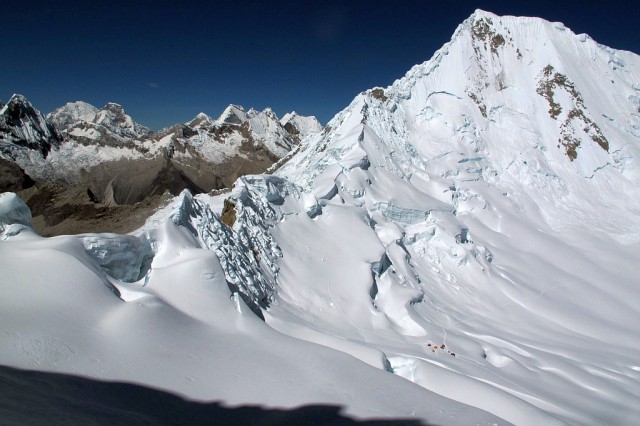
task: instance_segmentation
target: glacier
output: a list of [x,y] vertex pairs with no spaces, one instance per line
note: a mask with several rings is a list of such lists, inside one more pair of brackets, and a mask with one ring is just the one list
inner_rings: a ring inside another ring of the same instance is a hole
[[[359,419],[408,417],[432,424],[633,424],[640,415],[640,341],[640,287],[636,272],[640,261],[640,132],[640,56],[612,49],[559,24],[538,19],[495,15],[479,10],[458,27],[449,43],[387,88],[377,87],[359,94],[320,131],[310,133],[267,174],[241,176],[229,192],[215,195],[182,193],[130,235],[94,234],[41,238],[29,228],[28,212],[13,194],[0,197],[0,219],[5,229],[0,246],[3,365],[147,384],[201,400],[222,400],[227,404],[256,403],[271,407],[291,407],[306,403],[336,403]],[[231,106],[218,120],[244,120],[245,112]],[[28,267],[38,259],[39,270]]]

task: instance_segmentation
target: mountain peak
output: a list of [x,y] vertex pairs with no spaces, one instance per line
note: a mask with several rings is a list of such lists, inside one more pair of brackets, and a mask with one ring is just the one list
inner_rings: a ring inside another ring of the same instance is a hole
[[193,119],[187,123],[187,126],[192,127],[208,127],[215,124],[213,119],[209,116],[203,112],[199,112]]
[[81,101],[76,101],[74,102],[69,102],[46,115],[47,119],[53,123],[60,131],[78,122],[93,122],[98,111],[98,108],[88,103]]
[[106,109],[114,111],[124,111],[124,109],[121,104],[120,104],[113,102],[109,102],[101,109]]
[[293,112],[286,113],[280,121],[280,123],[288,132],[296,137],[299,141],[312,134],[322,132],[322,126],[315,116],[304,116],[292,111]]
[[26,97],[20,94],[13,94],[7,103],[7,104],[2,107],[3,110],[7,109],[16,108],[21,108],[27,110],[36,110],[29,101],[28,101]]
[[[109,102],[97,112],[99,116],[104,117],[105,115],[99,113],[106,112],[110,112],[109,116],[114,116],[126,120],[128,116],[130,118],[126,113],[122,105],[113,102]],[[98,120],[102,120],[102,118],[97,118]]]
[[13,102],[30,103],[24,95],[18,94],[13,94],[10,99],[8,103]]
[[488,19],[499,18],[500,16],[488,11],[483,10],[478,8],[470,15],[469,19],[472,20],[478,20],[488,18]]
[[[502,167],[512,161],[514,156],[523,156],[523,164],[530,165],[534,155],[541,168],[532,171],[536,176],[543,170],[550,174],[540,176],[539,185],[556,185],[550,176],[564,182],[590,178],[606,169],[624,171],[626,162],[620,160],[619,149],[625,150],[624,158],[634,158],[636,150],[621,135],[630,134],[640,138],[637,128],[622,125],[638,112],[638,95],[637,84],[629,71],[640,64],[638,56],[599,45],[586,37],[576,35],[562,24],[537,18],[502,16],[479,10],[457,28],[451,39],[427,61],[412,68],[405,76],[386,88],[373,88],[357,96],[346,110],[339,114],[328,124],[332,130],[317,143],[325,143],[356,130],[341,127],[353,124],[365,125],[383,141],[396,141],[397,146],[407,146],[404,137],[415,129],[424,129],[435,140],[448,141],[441,152],[458,152],[463,162],[468,158],[483,158],[478,170],[495,169],[502,173]],[[430,142],[428,149],[418,144],[415,149],[431,162],[436,147]],[[528,129],[515,141],[511,139],[495,146],[505,134],[515,134],[519,129]],[[465,170],[448,170],[447,179],[456,182],[455,176],[467,176]],[[410,164],[418,157],[411,153],[406,160]],[[573,184],[563,183],[566,193]],[[412,176],[411,166],[402,172]],[[325,159],[324,148],[318,155]],[[393,159],[400,155],[395,149]]]
[[[480,334],[469,308],[477,303],[479,313],[487,307],[477,296],[482,293],[493,304],[500,300],[533,319],[522,323],[519,333],[508,332],[512,343],[544,335],[540,342],[552,352],[556,343],[549,336],[563,340],[565,317],[547,327],[548,313],[572,298],[581,298],[574,324],[582,324],[582,317],[595,319],[577,331],[564,359],[597,357],[600,350],[583,340],[587,334],[614,347],[626,347],[629,335],[602,330],[599,325],[627,307],[602,304],[599,294],[610,293],[612,302],[630,290],[626,283],[635,280],[631,271],[618,287],[609,287],[620,268],[617,260],[630,264],[629,246],[640,243],[640,209],[638,161],[640,154],[640,56],[598,45],[584,36],[575,35],[562,24],[536,18],[502,17],[477,10],[430,60],[412,68],[405,77],[386,88],[374,88],[360,94],[330,122],[325,132],[307,140],[274,174],[310,191],[323,213],[312,220],[333,227],[327,246],[342,232],[356,233],[351,224],[339,231],[336,218],[328,214],[331,208],[348,206],[370,223],[372,239],[378,238],[384,258],[374,264],[402,264],[402,273],[384,275],[384,287],[371,287],[370,275],[363,274],[363,289],[374,288],[369,300],[364,296],[362,311],[354,309],[355,297],[348,302],[358,324],[372,324],[361,315],[374,302],[376,316],[384,312],[402,334],[430,336],[442,326],[443,335],[474,336],[466,344],[471,345]],[[538,369],[529,357],[530,377],[544,377],[554,384],[538,394],[521,372],[504,368],[513,359],[494,359],[488,350],[482,357],[516,387],[545,401],[567,409],[566,423],[589,423],[589,419],[615,417],[616,396],[596,408],[603,395],[590,394],[582,383],[566,385],[567,379],[549,371],[565,371],[566,362],[548,359],[547,368]],[[563,285],[564,295],[546,293],[536,306],[514,303],[513,293],[503,296],[493,291],[501,280],[507,288],[527,288],[514,298],[526,301],[554,285]],[[418,297],[392,305],[410,307],[394,320],[386,289],[395,285],[404,290],[414,288]],[[314,282],[311,256],[305,258],[304,270],[288,283],[283,279],[277,283],[292,301],[299,282]],[[317,262],[322,273],[312,290],[322,292],[327,282],[337,282],[325,266],[343,263],[343,253]],[[306,240],[297,248],[316,254],[312,225],[300,229]],[[518,317],[509,313],[501,323],[492,318],[485,323],[487,330],[494,330]],[[362,233],[344,251],[351,254],[364,248]],[[571,275],[565,279],[543,272],[555,266]],[[505,419],[516,424],[527,422],[509,414],[504,410]],[[327,305],[323,295],[317,311],[322,319]],[[601,365],[621,363],[620,359],[602,357]],[[529,235],[530,240],[512,240],[511,235]],[[423,316],[421,324],[414,328],[410,319]],[[499,263],[501,276],[487,273]],[[299,293],[301,300],[308,301],[306,286]],[[451,330],[451,316],[462,318]],[[298,305],[308,319],[308,304]],[[598,278],[587,268],[603,269]],[[279,228],[282,236],[297,228]],[[631,389],[631,381],[613,386]],[[594,290],[591,297],[584,297],[585,288]],[[630,398],[624,402],[628,410],[635,401]],[[622,255],[609,256],[612,247]],[[433,347],[426,350],[428,355],[438,352]],[[327,229],[315,226],[319,235]],[[323,293],[330,299],[332,288]]]
[[74,102],[69,102],[65,104],[62,108],[75,109],[84,109],[89,110],[96,111],[99,109],[93,105],[83,101],[72,101]]
[[243,107],[238,105],[231,104],[227,106],[223,112],[216,121],[217,124],[240,124],[246,120],[247,116]]
[[33,106],[23,95],[14,94],[7,103],[0,110],[0,133],[6,140],[11,142],[16,145],[23,146],[37,150],[46,157],[53,146],[58,146],[61,140],[54,126],[38,111]]
[[150,133],[149,129],[137,123],[135,123],[131,117],[127,115],[123,107],[119,104],[113,102],[109,102],[102,108],[96,112],[93,122],[106,127],[120,136],[125,137],[139,137]]
[[261,112],[266,115],[270,118],[275,121],[279,121],[279,120],[276,113],[269,107],[267,107]]

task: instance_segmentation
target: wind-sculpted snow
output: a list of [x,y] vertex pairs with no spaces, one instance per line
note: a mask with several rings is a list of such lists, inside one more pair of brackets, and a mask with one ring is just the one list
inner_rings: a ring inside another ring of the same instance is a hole
[[214,251],[224,271],[228,284],[233,291],[239,292],[243,299],[257,314],[261,308],[266,309],[272,301],[276,290],[275,285],[278,272],[277,260],[282,254],[268,231],[269,226],[276,220],[275,211],[260,197],[249,183],[245,182],[244,186],[237,196],[232,197],[236,206],[236,223],[232,228],[223,223],[206,203],[193,197],[190,193],[184,192],[176,212],[170,216],[173,222],[186,228],[197,237],[201,247]]
[[[192,213],[206,213],[206,207],[185,194],[175,207],[185,220],[160,220],[138,235],[153,246],[154,258],[144,280],[128,283],[105,274],[116,270],[101,262],[115,257],[104,256],[105,252],[136,251],[139,246],[129,237],[119,237],[124,244],[118,247],[115,235],[93,235],[41,238],[31,231],[13,235],[0,242],[0,361],[15,368],[57,373],[42,376],[28,385],[57,389],[66,381],[63,375],[90,378],[82,381],[84,396],[78,397],[76,388],[71,396],[53,410],[48,403],[23,404],[34,399],[32,393],[24,390],[25,382],[16,375],[8,380],[17,403],[3,401],[2,405],[12,422],[24,423],[37,418],[76,422],[76,413],[65,410],[68,403],[82,408],[83,421],[100,423],[111,410],[86,410],[87,405],[100,404],[101,385],[92,381],[133,383],[205,405],[214,401],[222,406],[262,407],[266,410],[314,405],[339,407],[341,420],[385,419],[389,424],[408,421],[456,424],[502,424],[500,419],[483,411],[471,408],[418,387],[383,370],[370,367],[349,355],[278,333],[255,316],[228,288],[225,276],[214,252],[199,247],[199,242],[189,229]],[[12,195],[2,194],[0,201],[3,221],[13,222],[25,220],[23,205]],[[138,417],[139,402],[127,399],[127,421]],[[225,421],[224,413],[207,418],[207,422]],[[167,219],[166,212],[158,212],[163,219]]]
[[[265,332],[269,348],[282,344],[278,357],[296,368],[309,352],[292,355],[296,346],[307,348],[305,340],[328,357],[348,354],[355,364],[384,375],[365,385],[376,396],[381,382],[396,384],[384,389],[384,401],[412,410],[414,394],[430,395],[427,390],[517,424],[635,424],[640,412],[637,401],[640,372],[637,332],[640,316],[637,270],[640,259],[639,87],[640,61],[637,55],[605,48],[586,36],[577,36],[561,24],[533,18],[499,17],[479,10],[457,29],[452,39],[426,63],[418,65],[391,86],[362,92],[319,133],[304,138],[289,159],[271,174],[240,177],[231,191],[213,196],[184,193],[150,219],[136,235],[144,251],[131,239],[127,251],[142,254],[150,247],[154,256],[147,270],[140,254],[123,260],[135,282],[126,283],[101,252],[110,237],[82,236],[95,268],[112,275],[122,299],[146,306],[167,306],[214,329],[232,329],[215,348],[230,342],[243,348],[232,355],[245,359],[256,348],[235,337],[255,328],[251,343]],[[198,133],[214,126],[235,126],[250,116],[257,129],[272,118],[230,106],[218,120],[197,116]],[[242,391],[291,389],[289,369],[275,373],[267,361],[266,367],[278,384],[251,379]],[[363,395],[347,392],[346,387],[363,378],[358,370],[351,380],[323,388],[359,403]],[[28,246],[17,234],[6,239],[23,254]],[[208,369],[202,374],[220,374],[233,383],[225,368]],[[206,358],[225,367],[231,356]],[[265,319],[266,325],[244,310],[245,304]],[[14,263],[27,261],[5,249]],[[322,373],[309,380],[326,386]],[[13,273],[8,283],[28,281]],[[180,335],[170,345],[187,344]]]
[[559,419],[573,424],[608,423],[630,424],[640,414],[635,406],[640,351],[632,324],[640,322],[640,310],[629,301],[638,298],[637,278],[632,266],[640,261],[640,201],[638,163],[640,144],[637,131],[639,57],[605,47],[584,36],[577,36],[561,24],[533,18],[499,17],[479,10],[457,29],[452,39],[426,63],[416,66],[390,87],[373,89],[359,95],[329,123],[323,133],[304,140],[297,153],[275,173],[297,184],[320,201],[322,212],[311,220],[289,215],[275,228],[275,236],[283,254],[277,302],[268,312],[267,322],[285,332],[338,348],[342,343],[317,335],[317,330],[384,351],[394,372],[427,388],[490,411],[517,424],[550,423]]
[[9,192],[0,193],[0,240],[4,240],[19,233],[24,229],[31,229],[32,226],[31,221],[32,218],[30,210],[23,200],[18,197],[15,193]]
[[78,236],[87,251],[110,276],[118,280],[129,283],[138,281],[146,276],[150,268],[154,255],[153,248],[150,241],[146,238],[126,235],[104,234],[88,234]]

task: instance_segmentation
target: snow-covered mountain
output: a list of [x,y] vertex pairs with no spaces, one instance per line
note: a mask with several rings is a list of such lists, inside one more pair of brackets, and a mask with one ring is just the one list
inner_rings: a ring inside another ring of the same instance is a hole
[[[275,306],[268,312],[267,321],[295,335],[313,335],[317,329],[385,350],[394,372],[434,391],[484,409],[520,425],[532,421],[519,409],[528,403],[569,424],[630,423],[639,415],[633,401],[638,392],[640,343],[635,336],[640,319],[638,279],[635,272],[640,244],[639,134],[640,57],[601,46],[585,35],[576,35],[561,24],[530,18],[500,17],[479,10],[457,29],[452,39],[427,62],[417,66],[388,88],[376,88],[361,94],[328,124],[329,131],[306,140],[295,156],[276,173],[308,197],[299,210],[313,213],[289,216],[272,231],[283,254]],[[475,391],[459,392],[470,385]],[[306,235],[298,241],[290,235]],[[442,381],[453,384],[444,390]]]
[[[289,159],[270,175],[240,176],[230,193],[214,196],[183,193],[147,220],[145,227],[130,235],[98,234],[42,239],[30,231],[28,210],[11,193],[0,197],[0,259],[2,272],[2,363],[11,366],[140,383],[199,399],[280,407],[319,403],[339,404],[357,418],[415,418],[423,422],[450,424],[634,424],[640,416],[637,397],[640,392],[640,287],[636,265],[640,265],[640,56],[610,49],[559,24],[535,18],[501,17],[479,10],[459,26],[448,44],[390,86],[362,92],[320,132],[304,138]],[[201,114],[186,126],[167,129],[159,142],[175,147],[171,158],[188,153],[188,138],[234,138],[233,130],[269,129],[275,119],[268,110],[258,114],[231,105],[217,121]],[[38,258],[38,271],[28,267]]]
[[75,102],[70,102],[61,107],[58,108],[46,115],[46,118],[58,129],[66,130],[70,128],[78,122],[93,123],[99,109],[92,105],[82,101],[77,101]]
[[69,139],[79,140],[86,139],[93,141],[103,140],[107,138],[113,139],[117,137],[120,143],[132,139],[139,139],[149,134],[149,129],[135,122],[126,113],[121,105],[114,103],[109,103],[100,109],[81,101],[68,103],[45,116],[58,130],[66,134]]
[[26,149],[35,151],[43,157],[47,156],[52,149],[60,146],[61,137],[53,125],[47,121],[43,115],[33,107],[27,99],[20,95],[14,95],[0,110],[0,155],[6,158],[13,156],[16,151]]
[[303,140],[303,139],[312,134],[318,133],[322,131],[322,126],[314,116],[301,116],[294,111],[284,115],[280,122],[283,127],[291,134],[297,136],[297,141]]
[[240,106],[230,105],[217,121],[202,113],[186,124],[178,124],[154,133],[136,122],[118,104],[110,103],[99,109],[84,102],[71,102],[43,117],[23,96],[15,95],[3,109],[0,144],[2,158],[14,163],[34,180],[86,186],[98,200],[110,204],[134,204],[149,195],[160,194],[168,190],[176,195],[185,187],[197,193],[230,186],[242,174],[263,172],[273,163],[289,153],[293,146],[300,141],[299,132],[289,133],[270,109],[260,112],[251,109],[247,113]]

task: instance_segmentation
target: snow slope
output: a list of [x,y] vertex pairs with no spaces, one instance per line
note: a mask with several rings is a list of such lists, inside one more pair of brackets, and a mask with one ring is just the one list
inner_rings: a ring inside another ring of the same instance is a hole
[[640,321],[640,291],[636,265],[640,264],[640,194],[638,190],[640,57],[601,46],[585,35],[576,35],[561,24],[530,18],[500,17],[479,10],[459,27],[450,41],[427,62],[417,66],[390,87],[374,89],[360,95],[326,126],[332,130],[306,140],[296,155],[276,173],[316,197],[323,211],[312,220],[299,213],[275,226],[274,234],[283,254],[277,304],[268,312],[267,321],[279,330],[334,346],[333,335],[385,351],[395,373],[441,394],[484,409],[519,424],[540,424],[522,410],[535,406],[555,418],[574,424],[632,424],[640,415],[636,402],[640,393],[638,325]]
[[[485,412],[467,407],[422,389],[383,370],[372,368],[343,353],[286,336],[274,330],[259,319],[227,287],[223,270],[215,254],[200,247],[189,225],[188,207],[194,200],[186,193],[171,207],[169,216],[137,237],[102,234],[41,238],[30,230],[23,204],[11,194],[0,194],[0,222],[21,228],[21,232],[4,235],[0,248],[0,269],[2,273],[2,296],[0,300],[0,358],[2,364],[21,368],[85,376],[103,380],[127,381],[170,392],[192,400],[220,402],[226,406],[256,404],[268,408],[290,408],[308,404],[329,404],[343,407],[346,416],[358,418],[404,418],[451,424],[495,424],[501,421]],[[100,267],[128,252],[131,259],[125,262],[144,277],[134,283],[112,269]],[[152,247],[152,261],[147,266],[135,261],[136,256],[145,254],[145,246]],[[33,406],[30,411],[41,413],[47,407]],[[142,250],[131,250],[133,239]],[[389,393],[398,393],[403,398],[389,398]],[[63,417],[62,421],[73,421],[73,417]]]
[[[23,367],[36,358],[31,368],[131,380],[198,398],[219,398],[233,404],[256,402],[270,406],[290,406],[312,402],[338,403],[356,416],[415,416],[428,423],[601,424],[635,424],[640,412],[637,402],[640,391],[640,289],[636,265],[640,264],[640,203],[638,163],[640,144],[640,56],[610,49],[559,24],[533,18],[501,17],[477,10],[430,60],[415,67],[391,86],[362,92],[319,133],[303,139],[292,157],[272,175],[243,176],[229,193],[215,196],[183,194],[155,215],[134,236],[94,235],[40,239],[21,226],[0,242],[3,288],[4,364]],[[218,121],[258,115],[231,107]],[[27,357],[21,348],[48,347],[53,354]],[[17,330],[19,340],[56,338],[48,343],[9,343]],[[33,257],[44,258],[42,272],[27,268]],[[87,308],[78,309],[74,298],[61,297],[73,291]],[[212,369],[200,356],[216,360],[224,369]],[[90,363],[96,346],[101,360],[100,367]],[[39,293],[35,288],[50,282],[53,290]],[[182,375],[206,381],[184,384]],[[249,371],[255,379],[250,390],[246,389]],[[91,337],[79,324],[91,324]],[[68,365],[56,361],[67,352]],[[267,110],[255,126],[270,118]],[[193,320],[205,331],[191,329]]]

